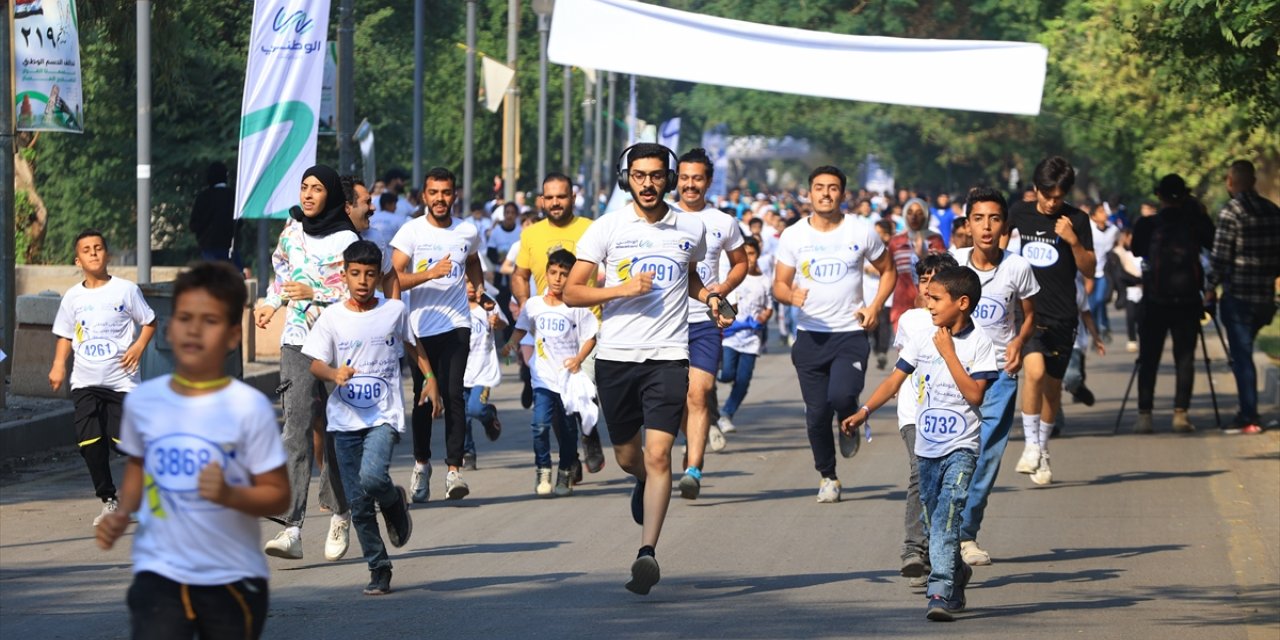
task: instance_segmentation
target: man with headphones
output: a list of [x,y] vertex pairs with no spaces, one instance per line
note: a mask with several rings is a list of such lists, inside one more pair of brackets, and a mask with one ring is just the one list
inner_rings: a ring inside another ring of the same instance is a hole
[[[706,228],[696,216],[668,206],[662,197],[676,187],[676,156],[672,150],[658,144],[642,143],[623,150],[618,185],[632,195],[634,202],[595,221],[577,243],[577,259],[562,296],[568,306],[601,306],[602,320],[598,338],[596,370],[598,393],[619,467],[637,479],[631,498],[632,519],[642,526],[642,544],[625,588],[643,596],[661,579],[655,551],[671,497],[671,451],[684,414],[689,372],[689,342],[687,318],[690,297],[706,304],[725,327],[731,321],[719,315],[722,297],[708,290],[698,276],[697,264],[706,254]],[[604,269],[604,287],[587,286],[597,268]]]
[[[714,452],[725,448],[725,437],[712,414],[716,412],[715,390],[716,375],[722,354],[722,332],[714,318],[709,317],[707,306],[692,299],[689,303],[689,384],[685,432],[688,445],[687,468],[679,483],[681,497],[694,500],[699,496],[704,454],[708,443]],[[679,158],[677,169],[678,207],[701,220],[706,228],[706,255],[697,265],[698,275],[709,290],[727,297],[746,277],[747,265],[742,228],[733,217],[708,204],[705,197],[713,174],[713,164],[703,148],[695,148]],[[722,282],[719,278],[721,253],[728,254],[730,269]]]

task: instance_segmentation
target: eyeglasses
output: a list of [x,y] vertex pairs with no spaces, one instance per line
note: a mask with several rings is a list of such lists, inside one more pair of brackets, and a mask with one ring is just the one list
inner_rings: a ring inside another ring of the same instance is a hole
[[667,171],[658,171],[646,173],[637,171],[632,171],[629,175],[630,179],[638,184],[643,184],[647,178],[656,184],[661,183],[665,183],[667,178]]

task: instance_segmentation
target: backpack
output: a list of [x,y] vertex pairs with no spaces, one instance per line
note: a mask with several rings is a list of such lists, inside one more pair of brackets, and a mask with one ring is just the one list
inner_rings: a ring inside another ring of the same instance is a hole
[[1196,236],[1196,226],[1190,215],[1162,215],[1156,219],[1144,265],[1144,297],[1156,302],[1167,304],[1202,304],[1204,272],[1200,256],[1201,245]]

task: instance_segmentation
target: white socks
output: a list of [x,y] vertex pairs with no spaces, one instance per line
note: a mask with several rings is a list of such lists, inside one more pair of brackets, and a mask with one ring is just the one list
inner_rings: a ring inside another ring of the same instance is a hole
[[1054,423],[1041,421],[1039,428],[1039,441],[1042,452],[1047,452],[1052,431],[1054,427]]
[[1034,415],[1023,413],[1022,418],[1025,442],[1029,444],[1035,444],[1039,447],[1040,418],[1038,414]]

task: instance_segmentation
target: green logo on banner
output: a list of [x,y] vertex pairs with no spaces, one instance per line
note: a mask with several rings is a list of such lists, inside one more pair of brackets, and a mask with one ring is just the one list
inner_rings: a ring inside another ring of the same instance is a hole
[[268,106],[242,117],[241,140],[277,125],[289,123],[289,130],[283,142],[253,186],[246,200],[242,218],[283,217],[288,209],[274,212],[266,212],[271,196],[282,182],[312,135],[317,121],[315,114],[305,102],[287,101]]

